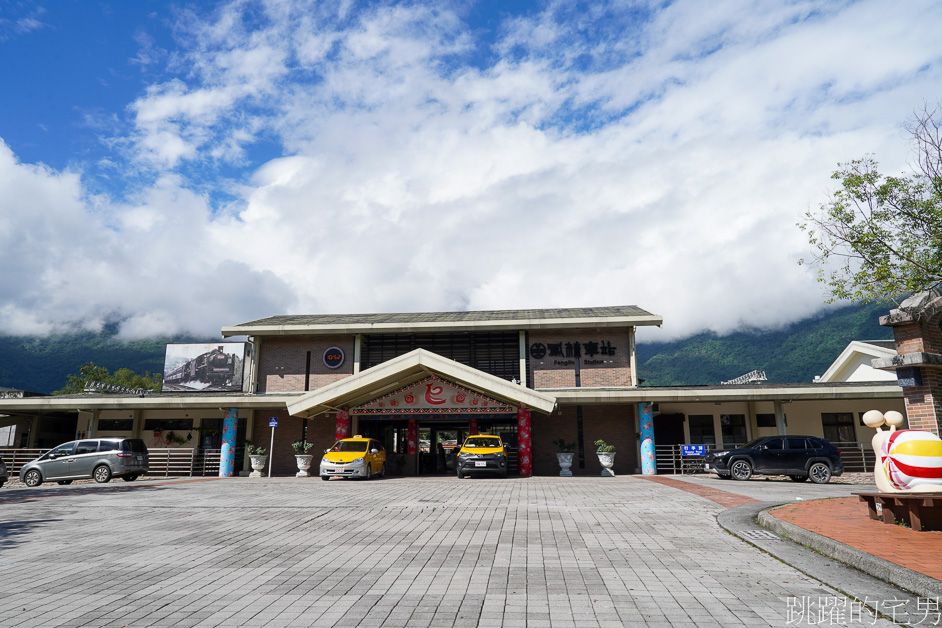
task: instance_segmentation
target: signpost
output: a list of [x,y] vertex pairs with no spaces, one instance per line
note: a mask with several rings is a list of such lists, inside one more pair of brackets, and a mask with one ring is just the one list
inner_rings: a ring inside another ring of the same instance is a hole
[[275,430],[278,424],[278,418],[275,416],[270,417],[269,425],[272,429],[270,445],[269,452],[268,477],[271,478],[271,472],[273,461],[273,446]]

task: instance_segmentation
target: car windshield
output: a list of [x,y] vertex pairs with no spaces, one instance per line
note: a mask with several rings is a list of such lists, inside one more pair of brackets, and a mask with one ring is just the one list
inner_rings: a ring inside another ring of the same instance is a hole
[[367,441],[339,441],[330,450],[334,452],[363,452],[367,451]]
[[496,437],[490,438],[470,438],[465,441],[465,448],[498,448],[502,446],[500,439]]

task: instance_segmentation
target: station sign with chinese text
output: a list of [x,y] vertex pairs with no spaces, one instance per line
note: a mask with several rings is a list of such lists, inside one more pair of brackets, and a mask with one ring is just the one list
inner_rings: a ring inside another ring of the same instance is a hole
[[385,415],[432,414],[463,414],[505,413],[515,411],[512,406],[445,380],[433,375],[422,380],[377,398],[367,403],[351,409],[349,413],[359,415]]

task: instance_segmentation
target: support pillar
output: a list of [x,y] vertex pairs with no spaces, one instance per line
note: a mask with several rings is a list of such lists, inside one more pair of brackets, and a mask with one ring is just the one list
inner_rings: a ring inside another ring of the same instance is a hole
[[778,435],[787,435],[787,427],[782,400],[775,400],[773,403],[777,430]]
[[518,410],[518,468],[520,477],[532,477],[531,433],[531,417],[530,412],[527,408],[521,407]]
[[417,419],[409,417],[407,425],[407,455],[414,456],[418,453],[418,426]]
[[238,409],[234,408],[230,408],[226,413],[223,424],[222,445],[220,458],[219,477],[232,477],[234,474],[234,465],[236,445],[236,439],[238,423]]
[[651,402],[643,402],[638,404],[639,421],[640,425],[641,451],[642,474],[647,475],[656,475],[655,442],[654,437],[653,414],[653,408]]
[[477,418],[471,418],[469,422],[469,435],[475,435],[479,434],[478,422]]
[[350,437],[350,429],[351,425],[349,413],[346,408],[342,408],[336,413],[335,430],[335,441]]

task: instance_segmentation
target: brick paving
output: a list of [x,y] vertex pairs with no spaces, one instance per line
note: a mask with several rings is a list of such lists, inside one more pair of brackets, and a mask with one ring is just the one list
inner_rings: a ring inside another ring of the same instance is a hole
[[[634,477],[459,480],[450,477],[321,482],[315,478],[231,479],[211,481],[77,487],[46,486],[0,493],[0,557],[6,576],[0,601],[0,626],[32,627],[123,626],[133,627],[478,626],[564,627],[669,626],[678,628],[787,625],[789,604],[795,600],[828,597],[848,603],[842,594],[724,532],[714,518],[725,506],[672,487]],[[854,625],[891,626],[888,621],[865,616]]]
[[898,525],[889,525],[869,518],[866,504],[854,496],[811,501],[786,506],[771,511],[772,515],[781,520],[791,523],[938,580],[942,580],[942,531],[917,531]]

